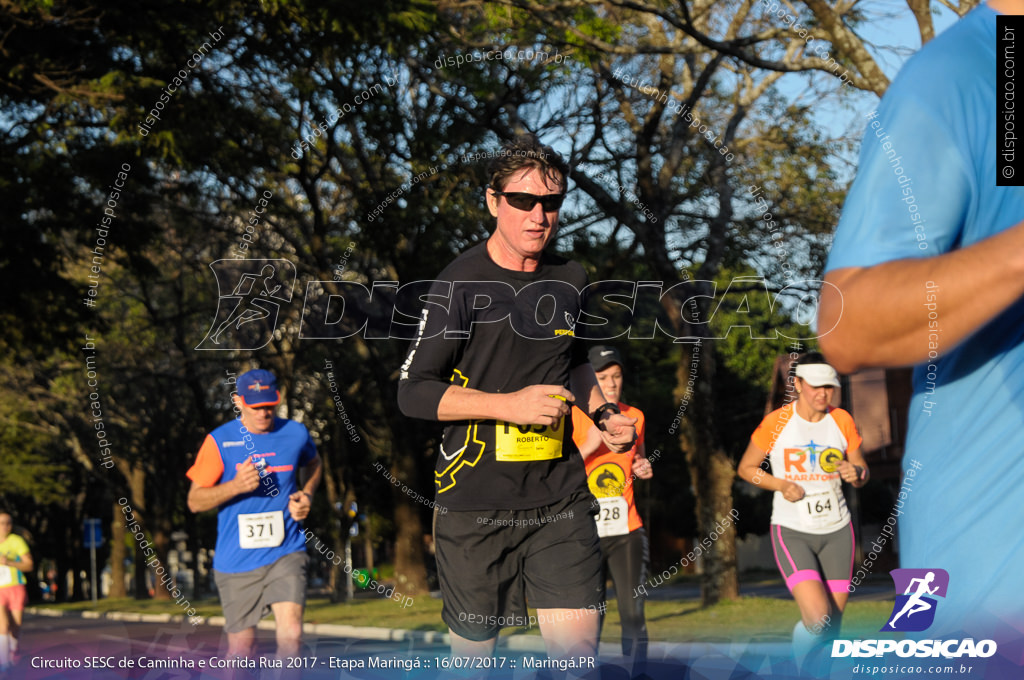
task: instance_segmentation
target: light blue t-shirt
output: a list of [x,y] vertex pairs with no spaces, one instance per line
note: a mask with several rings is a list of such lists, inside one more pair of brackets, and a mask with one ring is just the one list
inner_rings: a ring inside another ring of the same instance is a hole
[[[904,465],[906,495],[899,521],[900,560],[903,568],[943,568],[950,574],[947,596],[939,601],[928,637],[961,631],[1002,639],[1021,638],[1012,624],[1024,630],[1024,482],[1024,348],[1024,302],[1020,300],[952,351],[942,337],[944,291],[921,281],[920,300],[930,313],[929,328],[919,334],[937,358],[915,366]],[[867,125],[856,179],[848,195],[826,270],[871,265],[911,257],[933,257],[980,241],[1024,220],[1024,187],[997,187],[996,73],[997,14],[983,4],[927,45],[904,66]],[[1024,106],[1016,127],[1024,131]],[[1024,77],[1019,99],[1024,101]]]

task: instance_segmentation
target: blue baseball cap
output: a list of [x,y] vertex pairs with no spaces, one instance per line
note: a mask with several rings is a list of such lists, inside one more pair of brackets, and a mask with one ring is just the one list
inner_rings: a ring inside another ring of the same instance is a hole
[[276,405],[280,403],[280,395],[276,378],[271,372],[264,369],[255,369],[247,372],[239,377],[236,384],[237,392],[247,407],[251,408]]

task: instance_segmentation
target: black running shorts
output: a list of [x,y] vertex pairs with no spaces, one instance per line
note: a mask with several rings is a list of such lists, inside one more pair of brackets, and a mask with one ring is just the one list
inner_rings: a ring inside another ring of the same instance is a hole
[[597,609],[604,601],[601,552],[594,519],[594,498],[589,492],[578,492],[566,499],[544,507],[525,510],[453,511],[434,514],[434,534],[439,580],[444,604],[442,618],[452,631],[468,640],[483,641],[496,637],[500,628],[508,626],[529,626],[532,622],[527,617],[527,606],[543,609]]

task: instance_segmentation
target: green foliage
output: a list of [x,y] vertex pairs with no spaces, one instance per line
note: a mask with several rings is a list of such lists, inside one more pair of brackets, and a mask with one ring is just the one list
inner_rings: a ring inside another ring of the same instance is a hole
[[[486,238],[493,223],[483,201],[484,164],[462,156],[491,149],[517,130],[533,129],[571,156],[575,198],[563,212],[559,249],[585,263],[593,278],[677,281],[683,269],[726,287],[735,275],[765,276],[777,289],[783,277],[762,217],[769,210],[778,221],[798,274],[816,276],[841,197],[831,143],[813,124],[813,108],[791,106],[772,88],[754,105],[738,105],[739,66],[688,42],[672,55],[646,53],[647,47],[678,37],[674,29],[640,14],[593,3],[567,5],[547,15],[496,3],[444,5],[426,0],[283,0],[71,5],[53,0],[22,0],[0,7],[0,25],[8,28],[0,61],[0,104],[5,112],[4,169],[0,176],[0,283],[9,294],[1,315],[0,441],[9,469],[0,482],[0,499],[38,502],[30,523],[43,536],[47,555],[73,564],[73,537],[83,515],[110,517],[112,498],[124,496],[144,510],[146,535],[163,536],[184,526],[195,548],[212,544],[213,516],[194,517],[185,509],[186,471],[205,433],[231,416],[224,374],[258,365],[276,370],[286,386],[286,411],[309,425],[327,462],[334,500],[370,505],[374,538],[411,531],[392,522],[394,504],[407,502],[370,464],[379,461],[427,496],[432,489],[433,449],[441,427],[404,419],[395,412],[395,377],[408,343],[351,337],[333,342],[301,340],[302,298],[311,281],[332,281],[338,260],[347,256],[344,280],[362,283],[430,279],[458,253]],[[631,363],[626,394],[648,414],[647,449],[663,452],[653,482],[638,485],[638,498],[653,530],[695,535],[693,481],[672,425],[679,408],[676,372],[687,348],[660,337],[619,343]],[[274,196],[246,257],[289,259],[298,269],[294,304],[281,310],[278,334],[260,351],[197,351],[220,301],[209,264],[234,256],[255,200],[265,189]],[[714,344],[718,365],[712,429],[735,451],[763,406],[771,360],[787,341],[756,339],[737,327]],[[786,317],[788,307],[756,287],[720,299],[710,329],[718,334],[747,319],[755,335],[802,330]],[[87,331],[97,339],[98,390],[117,468],[97,470],[95,432],[80,348]],[[717,150],[659,98],[606,75],[621,66],[693,108],[737,154],[725,167]],[[104,246],[97,307],[83,305],[100,221],[121,162],[132,167]],[[558,63],[489,61],[437,69],[437,57],[515,45],[574,57]],[[325,361],[335,364],[345,409],[361,438],[354,440],[342,424],[327,386]],[[170,97],[165,89],[219,26],[225,34]],[[334,528],[333,507],[319,498],[313,523]],[[635,56],[605,54],[592,41],[638,49]],[[144,136],[139,128],[159,102],[159,119]],[[743,189],[760,184],[765,208]],[[417,507],[426,528],[430,511]]]

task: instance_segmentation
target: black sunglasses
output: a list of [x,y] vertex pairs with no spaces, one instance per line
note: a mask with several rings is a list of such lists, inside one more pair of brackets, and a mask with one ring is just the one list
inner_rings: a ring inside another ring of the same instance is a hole
[[563,203],[565,197],[565,193],[541,195],[537,195],[523,192],[505,192],[492,190],[496,196],[504,196],[509,205],[519,210],[526,211],[532,211],[535,205],[539,202],[544,212],[554,212],[559,210]]

